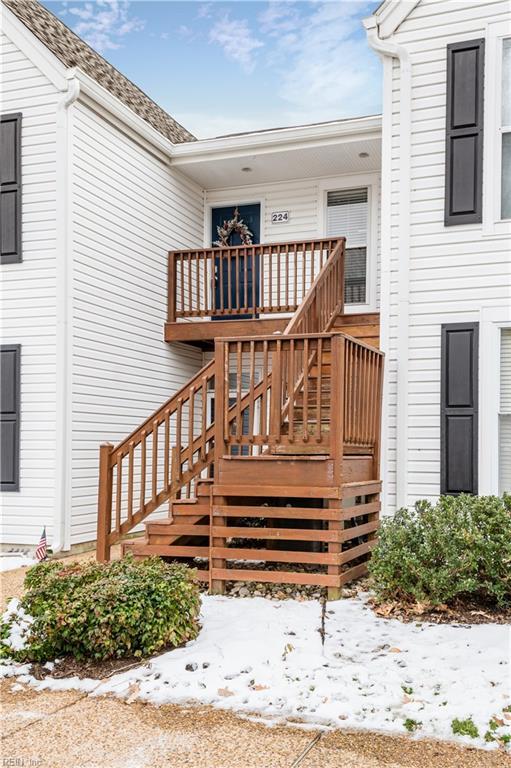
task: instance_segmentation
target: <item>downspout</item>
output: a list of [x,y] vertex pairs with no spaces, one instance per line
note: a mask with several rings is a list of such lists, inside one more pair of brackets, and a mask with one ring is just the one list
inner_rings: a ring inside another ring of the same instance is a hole
[[55,474],[56,482],[53,533],[51,547],[54,554],[70,548],[70,515],[71,447],[70,443],[71,405],[71,361],[72,323],[71,284],[70,275],[72,255],[71,207],[72,139],[69,115],[69,109],[78,98],[80,93],[80,83],[72,74],[68,74],[67,90],[57,105],[56,124],[56,211],[57,227],[56,250],[56,427]]
[[[373,16],[364,21],[369,45],[384,58],[385,85],[389,86],[391,94],[392,72],[391,58],[398,59],[400,68],[400,142],[398,238],[398,297],[396,365],[397,369],[396,422],[396,507],[407,506],[408,467],[409,355],[409,317],[410,229],[411,166],[411,62],[408,50],[402,46],[379,37],[379,28]],[[392,144],[392,95],[387,105],[384,101],[382,139],[382,208],[381,257],[381,292],[382,346],[389,359],[390,323],[390,285],[392,249],[391,244]],[[389,373],[387,369],[384,393],[382,455],[383,465],[387,464],[389,420]]]

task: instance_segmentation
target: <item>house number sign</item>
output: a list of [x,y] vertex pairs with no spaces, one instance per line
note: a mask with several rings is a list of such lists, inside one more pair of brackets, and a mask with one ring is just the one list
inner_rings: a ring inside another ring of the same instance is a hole
[[277,211],[271,213],[271,224],[287,222],[289,221],[289,211]]

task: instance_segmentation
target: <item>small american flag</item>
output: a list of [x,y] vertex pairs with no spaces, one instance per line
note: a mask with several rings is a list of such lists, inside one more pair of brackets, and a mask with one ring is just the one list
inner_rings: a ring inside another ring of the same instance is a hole
[[38,561],[43,561],[47,556],[47,547],[46,530],[44,527],[41,538],[37,547],[35,551],[35,556]]

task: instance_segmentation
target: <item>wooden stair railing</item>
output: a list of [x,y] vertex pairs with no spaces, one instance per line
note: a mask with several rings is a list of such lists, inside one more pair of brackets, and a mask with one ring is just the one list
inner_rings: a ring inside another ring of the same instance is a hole
[[208,391],[214,384],[214,364],[209,363],[124,440],[115,447],[108,443],[100,446],[97,552],[98,561],[109,560],[110,548],[151,513],[199,476],[212,464],[214,456],[213,440],[214,432],[208,421]]
[[[166,501],[179,496],[183,489],[191,496],[193,483],[213,465],[216,453],[219,457],[236,451],[251,455],[260,452],[275,452],[279,445],[293,445],[299,453],[313,442],[319,446],[328,444],[327,453],[341,457],[344,440],[355,448],[375,450],[379,417],[377,402],[381,386],[382,355],[378,351],[343,334],[326,334],[343,308],[345,238],[313,242],[309,246],[321,249],[322,267],[282,335],[216,341],[215,358],[118,445],[103,444],[100,449],[97,558],[102,561],[109,560],[111,548]],[[331,422],[328,436],[322,428],[325,393],[329,401]],[[209,392],[215,396],[215,420],[209,419]],[[290,247],[279,246],[278,253],[289,261]],[[230,372],[236,381],[233,405]],[[248,388],[241,385],[245,374]],[[189,265],[196,262],[190,255]],[[242,370],[247,359],[248,370]],[[212,250],[212,259],[219,252]],[[330,367],[331,377],[325,374]]]
[[321,269],[311,286],[301,305],[290,320],[284,331],[284,334],[296,334],[325,333],[332,327],[338,314],[342,314],[344,309],[344,280],[345,238],[339,238],[335,247]]
[[[208,423],[209,404],[208,392],[215,392],[215,361],[211,361],[124,440],[116,446],[106,442],[100,446],[98,504],[97,560],[109,561],[111,547],[122,540],[129,532],[163,504],[172,498],[180,496],[182,489],[186,489],[190,498],[193,482],[206,472],[214,462],[215,423]],[[238,407],[237,403],[229,407],[226,416],[226,424],[231,424],[236,418]],[[269,387],[269,382],[262,382],[253,389],[257,398],[263,389]],[[238,406],[244,409],[249,399],[247,394]]]

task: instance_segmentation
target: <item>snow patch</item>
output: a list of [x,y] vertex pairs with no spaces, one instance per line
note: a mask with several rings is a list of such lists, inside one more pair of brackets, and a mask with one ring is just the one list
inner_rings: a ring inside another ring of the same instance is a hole
[[[510,706],[510,657],[511,627],[504,625],[436,625],[419,622],[408,624],[376,616],[366,603],[366,595],[326,604],[324,643],[320,633],[322,608],[319,602],[272,601],[261,598],[233,598],[207,595],[202,598],[201,620],[202,628],[197,638],[184,646],[102,682],[75,678],[34,680],[25,668],[8,672],[39,689],[65,690],[70,688],[96,695],[114,694],[130,702],[139,699],[158,705],[200,703],[234,711],[245,717],[270,724],[285,722],[327,728],[352,728],[405,734],[405,720],[420,723],[416,735],[457,741],[470,746],[494,748],[483,739],[492,718],[505,722],[494,735],[511,734],[511,717],[505,708]],[[479,731],[479,739],[453,735],[451,728],[453,718],[472,718]]]
[[2,553],[0,556],[0,572],[4,572],[30,566],[37,564],[37,561],[24,554],[20,554]]

